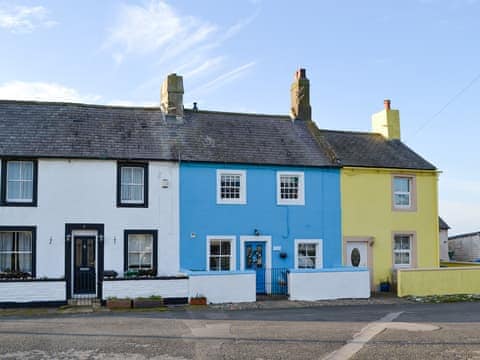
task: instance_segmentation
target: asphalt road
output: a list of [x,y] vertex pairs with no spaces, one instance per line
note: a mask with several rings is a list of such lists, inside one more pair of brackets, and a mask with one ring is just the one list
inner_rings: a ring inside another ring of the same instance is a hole
[[[0,359],[165,359],[298,359],[346,358],[357,359],[480,359],[480,302],[474,303],[374,305],[356,306],[327,306],[303,308],[226,311],[216,310],[181,310],[152,313],[102,313],[67,315],[29,316],[0,316]],[[418,328],[423,324],[432,324],[438,329],[432,330]],[[350,351],[348,347],[356,348],[354,353],[341,357],[342,350]],[[393,315],[393,322],[386,323],[377,321]]]

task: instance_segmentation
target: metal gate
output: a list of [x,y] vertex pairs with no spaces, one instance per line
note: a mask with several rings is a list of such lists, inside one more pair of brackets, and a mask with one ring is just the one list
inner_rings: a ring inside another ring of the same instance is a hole
[[[267,268],[263,270],[264,272],[263,280],[265,285],[261,287],[265,290],[265,295],[284,295],[284,296],[288,295],[288,275],[287,277],[288,269],[286,268]],[[258,280],[258,274],[257,276],[257,282]]]

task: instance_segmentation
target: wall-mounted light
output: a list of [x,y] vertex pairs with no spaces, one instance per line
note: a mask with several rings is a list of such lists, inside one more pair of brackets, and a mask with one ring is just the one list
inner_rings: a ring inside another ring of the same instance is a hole
[[51,235],[49,239],[49,244],[52,244],[53,240],[53,238]]
[[72,238],[71,234],[67,234],[65,237],[65,241],[68,243],[70,243],[72,239]]
[[114,236],[113,239],[114,244],[116,244],[116,236]]
[[190,237],[193,238],[191,239],[196,238],[196,233],[195,232],[191,232]]
[[164,188],[168,188],[169,184],[169,180],[167,179],[162,179],[161,182],[161,187]]
[[260,233],[259,229],[254,229],[254,234],[255,236],[259,236],[260,234]]

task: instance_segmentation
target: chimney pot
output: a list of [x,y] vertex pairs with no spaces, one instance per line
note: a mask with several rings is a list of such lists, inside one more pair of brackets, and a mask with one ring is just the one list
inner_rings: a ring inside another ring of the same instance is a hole
[[389,99],[385,99],[384,102],[384,106],[385,110],[391,110],[391,100]]
[[198,112],[198,109],[197,102],[193,102],[193,110],[194,112]]

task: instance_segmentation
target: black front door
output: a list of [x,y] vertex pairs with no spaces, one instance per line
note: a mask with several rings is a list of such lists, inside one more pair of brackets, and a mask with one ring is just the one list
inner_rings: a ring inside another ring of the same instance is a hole
[[95,251],[95,236],[75,236],[74,241],[74,294],[95,294],[96,276]]

